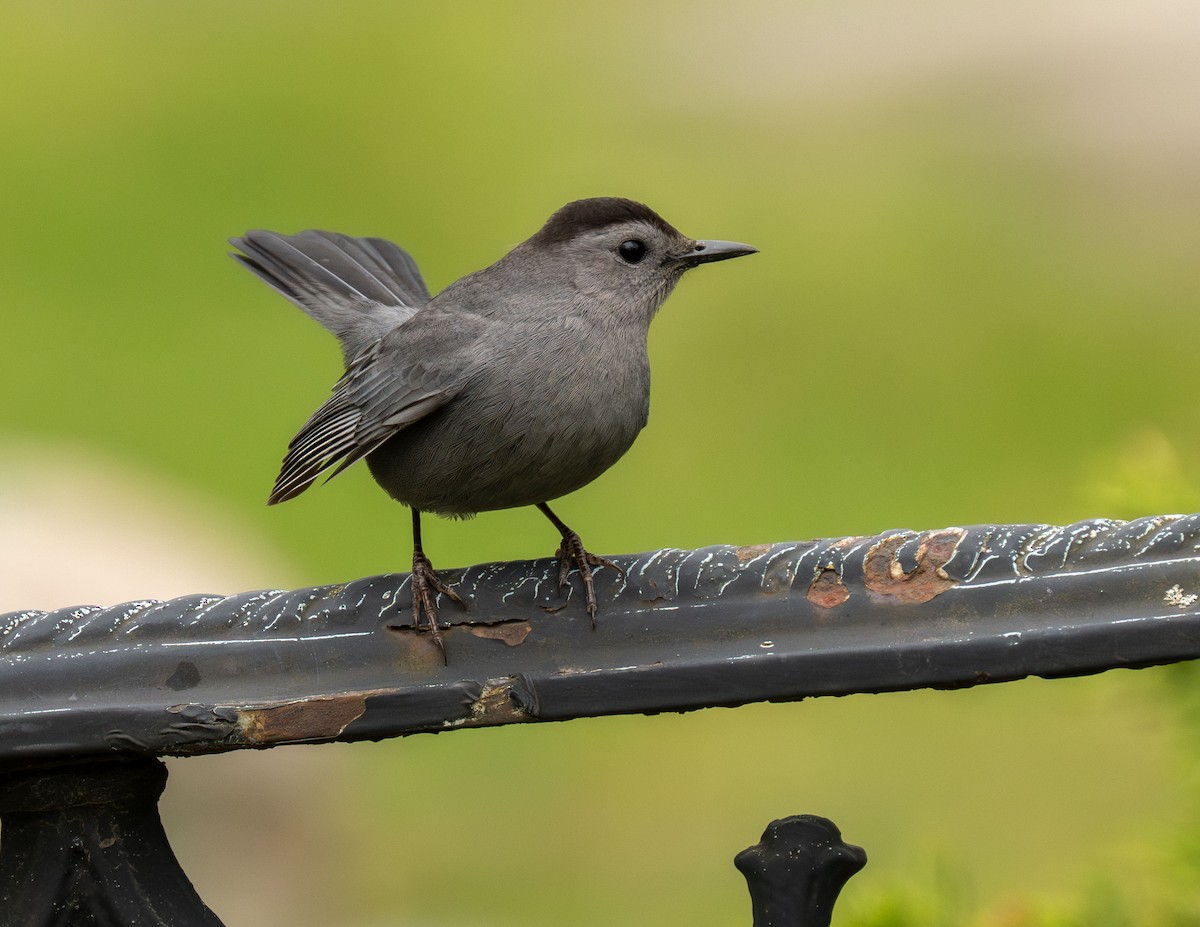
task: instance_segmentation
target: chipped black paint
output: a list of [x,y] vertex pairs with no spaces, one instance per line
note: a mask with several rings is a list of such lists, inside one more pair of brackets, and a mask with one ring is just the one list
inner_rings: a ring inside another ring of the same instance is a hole
[[[676,709],[865,691],[958,686],[1038,675],[1067,675],[1200,657],[1200,516],[1157,516],[1129,522],[1096,519],[1061,528],[1043,525],[984,525],[936,532],[888,531],[879,535],[739,548],[670,549],[614,559],[628,575],[602,569],[595,578],[600,610],[595,632],[577,600],[561,610],[556,560],[488,564],[443,573],[469,605],[465,612],[446,608],[447,665],[425,634],[412,633],[408,575],[387,574],[333,586],[214,595],[0,615],[0,766],[27,766],[66,757],[112,754],[189,754],[304,740],[356,740],[487,724]],[[359,694],[365,708],[343,727],[288,723],[262,727],[268,740],[251,741],[237,722],[246,713]],[[469,629],[525,621],[532,630],[514,643]],[[809,596],[821,574],[838,595]],[[507,691],[511,708],[493,697]]]

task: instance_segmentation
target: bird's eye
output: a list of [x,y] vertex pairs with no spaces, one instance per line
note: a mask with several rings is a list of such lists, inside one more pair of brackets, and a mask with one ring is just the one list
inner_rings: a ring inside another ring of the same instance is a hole
[[621,243],[617,251],[625,261],[631,264],[635,264],[641,261],[644,257],[646,253],[646,246],[641,240],[631,239]]

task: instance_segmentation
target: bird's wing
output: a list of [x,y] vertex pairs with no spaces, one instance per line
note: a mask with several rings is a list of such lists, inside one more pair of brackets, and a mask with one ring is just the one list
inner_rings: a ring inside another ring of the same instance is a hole
[[470,377],[480,357],[482,338],[488,323],[476,315],[430,311],[418,315],[356,356],[326,402],[313,414],[291,442],[267,504],[273,504],[293,498],[309,487],[321,473],[336,466],[329,478],[369,454],[395,434],[452,400]]
[[358,238],[313,229],[289,236],[262,230],[253,230],[229,242],[244,253],[231,255],[340,338],[347,358],[354,357],[369,344],[413,315],[430,301],[430,294],[412,257],[390,241],[374,238]]

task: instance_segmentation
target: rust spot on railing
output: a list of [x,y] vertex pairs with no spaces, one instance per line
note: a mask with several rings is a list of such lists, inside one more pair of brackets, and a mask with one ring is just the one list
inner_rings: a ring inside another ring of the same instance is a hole
[[338,737],[350,723],[362,716],[366,709],[366,699],[370,692],[352,692],[334,696],[286,702],[267,706],[237,710],[237,721],[239,732],[247,745],[264,745],[314,740],[325,740]]
[[892,535],[883,538],[868,551],[864,560],[864,578],[867,589],[872,592],[892,597],[902,602],[916,604],[929,601],[958,584],[946,573],[944,566],[949,562],[966,533],[962,528],[948,528],[921,534],[915,557],[915,568],[906,573],[898,557],[900,547],[912,540],[911,535]]
[[850,598],[851,592],[844,580],[841,569],[844,555],[840,552],[852,548],[864,539],[857,536],[849,536],[837,540],[828,545],[826,561],[816,573],[806,592],[806,598],[813,604],[823,608],[831,608],[841,605]]
[[530,713],[523,707],[521,701],[514,697],[514,686],[518,683],[512,678],[490,680],[485,683],[480,694],[471,707],[471,716],[460,723],[465,726],[484,726],[519,722],[532,720]]
[[766,544],[743,546],[735,548],[734,552],[739,562],[745,563],[770,551],[772,545]]
[[832,608],[842,604],[850,598],[850,591],[836,570],[831,567],[826,567],[814,578],[807,591],[806,596],[813,604],[823,608]]

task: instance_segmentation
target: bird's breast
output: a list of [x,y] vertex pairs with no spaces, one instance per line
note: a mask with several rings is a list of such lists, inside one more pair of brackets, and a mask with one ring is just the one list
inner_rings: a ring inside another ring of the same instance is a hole
[[375,477],[393,497],[422,510],[457,515],[545,502],[586,485],[614,464],[627,451],[647,420],[650,382],[645,336],[573,328],[563,332],[519,331],[499,343],[450,404],[399,434],[373,454],[368,462]]

